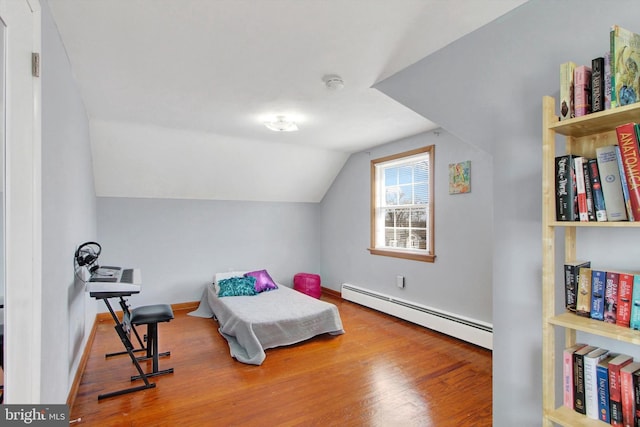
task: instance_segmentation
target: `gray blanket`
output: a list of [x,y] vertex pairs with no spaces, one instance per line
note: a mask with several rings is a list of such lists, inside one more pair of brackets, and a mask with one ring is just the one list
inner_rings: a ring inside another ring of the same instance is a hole
[[261,365],[266,357],[264,350],[275,347],[288,345],[303,341],[323,333],[338,335],[344,333],[340,315],[335,305],[308,296],[283,285],[278,285],[279,289],[260,293],[254,296],[236,296],[218,298],[212,284],[207,289],[207,298],[209,305],[219,324],[219,331],[229,344],[231,356],[243,363]]

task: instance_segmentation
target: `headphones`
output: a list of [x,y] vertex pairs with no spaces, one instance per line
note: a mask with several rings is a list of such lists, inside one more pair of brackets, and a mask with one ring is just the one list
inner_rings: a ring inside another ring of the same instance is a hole
[[101,252],[101,245],[96,242],[89,241],[84,243],[79,246],[74,255],[76,263],[81,267],[87,265],[91,265],[96,262]]

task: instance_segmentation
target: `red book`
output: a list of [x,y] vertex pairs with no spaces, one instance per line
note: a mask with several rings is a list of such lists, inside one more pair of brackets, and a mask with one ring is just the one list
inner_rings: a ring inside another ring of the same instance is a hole
[[609,362],[609,382],[611,425],[622,426],[623,424],[621,384],[620,369],[633,362],[633,358],[628,355],[620,354],[622,355],[617,356]]
[[627,123],[616,128],[616,132],[621,155],[622,162],[627,182],[629,193],[629,197],[634,218],[640,218],[640,147],[638,143],[638,137],[636,131],[636,123]]
[[640,362],[633,362],[620,369],[620,388],[622,405],[623,425],[626,426],[632,427],[636,425],[635,396],[633,382],[633,373],[640,370]]
[[633,293],[634,274],[620,273],[619,276],[616,324],[625,327],[630,327],[632,291]]

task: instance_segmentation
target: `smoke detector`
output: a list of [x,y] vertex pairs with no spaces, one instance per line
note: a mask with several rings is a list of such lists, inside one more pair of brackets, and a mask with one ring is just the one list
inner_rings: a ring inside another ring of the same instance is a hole
[[338,75],[334,74],[329,74],[331,75],[326,75],[322,78],[327,88],[334,91],[341,90],[344,86],[344,82],[342,78]]

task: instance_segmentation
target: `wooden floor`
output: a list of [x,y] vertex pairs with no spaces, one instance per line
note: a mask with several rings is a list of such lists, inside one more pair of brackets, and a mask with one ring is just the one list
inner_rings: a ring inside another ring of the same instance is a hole
[[[246,365],[231,359],[226,341],[217,331],[217,324],[211,319],[187,316],[187,311],[176,311],[173,322],[159,324],[160,351],[171,350],[171,357],[160,359],[160,369],[174,368],[176,373],[153,378],[156,388],[97,401],[99,394],[130,387],[129,376],[138,374],[127,355],[105,359],[105,353],[119,351],[122,347],[111,322],[100,322],[78,393],[70,413],[71,420],[82,418],[71,426],[373,426],[381,427],[394,426],[492,426],[492,352],[326,294],[323,299],[338,305],[346,334],[338,336],[324,335],[293,346],[267,350],[267,358],[261,366]],[[143,369],[152,369],[145,361]]]

